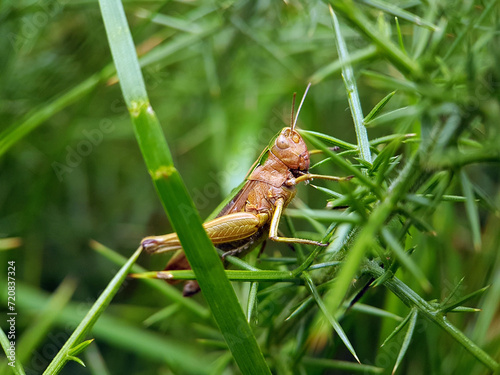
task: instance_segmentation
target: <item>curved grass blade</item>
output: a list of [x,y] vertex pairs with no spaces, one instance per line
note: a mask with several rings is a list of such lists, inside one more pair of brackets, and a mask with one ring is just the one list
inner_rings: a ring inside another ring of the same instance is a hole
[[404,339],[402,345],[392,372],[394,375],[405,355],[409,346],[415,328],[418,315],[418,312],[416,308],[413,308],[409,316],[408,325],[408,329]]
[[462,277],[457,284],[448,295],[441,303],[442,306],[446,305],[457,292],[463,283],[465,279],[465,277]]
[[117,273],[97,300],[81,322],[51,362],[43,374],[46,375],[58,374],[62,369],[68,360],[68,357],[72,351],[74,349],[80,345],[79,343],[89,331],[90,331],[113,297],[119,289],[123,281],[126,277],[130,269],[142,251],[139,247],[127,262]]
[[[172,286],[166,283],[159,283],[148,279],[144,279],[144,282],[148,284],[152,289],[156,289],[159,293],[165,296],[170,300],[204,319],[210,318],[210,313],[207,308],[204,307],[194,300],[185,298],[179,290]],[[120,254],[92,239],[89,246],[112,262],[121,266],[128,260]],[[131,267],[131,272],[138,273],[146,272],[146,269],[136,264]]]
[[383,237],[389,246],[393,251],[396,257],[401,263],[405,269],[411,273],[419,283],[424,290],[428,292],[432,289],[431,285],[423,273],[417,265],[413,261],[410,257],[404,250],[397,240],[393,235],[387,228],[383,228],[382,233]]
[[[177,339],[148,330],[110,314],[103,312],[92,328],[92,335],[100,342],[105,343],[120,350],[137,355],[144,358],[158,363],[162,363],[173,369],[182,369],[183,373],[201,375],[209,372],[210,366],[208,361],[198,349]],[[17,304],[20,311],[35,311],[41,306],[48,305],[50,298],[46,293],[28,286],[20,282],[16,287],[20,295],[24,296]],[[55,325],[61,328],[75,327],[85,318],[87,311],[83,311],[86,306],[90,309],[91,305],[80,302],[71,302],[56,316]],[[122,282],[120,289],[124,286]]]
[[398,325],[384,341],[381,345],[381,347],[385,346],[391,339],[401,331],[408,322],[410,319],[413,313],[413,309]]
[[330,312],[323,302],[311,278],[308,273],[304,272],[302,275],[310,292],[324,315],[337,333],[344,344],[354,357],[358,363],[361,363],[353,347],[344,331],[338,322],[335,318]]
[[367,123],[376,117],[377,115],[385,106],[394,95],[396,92],[396,90],[390,93],[377,103],[367,116],[365,117],[363,122],[366,124]]

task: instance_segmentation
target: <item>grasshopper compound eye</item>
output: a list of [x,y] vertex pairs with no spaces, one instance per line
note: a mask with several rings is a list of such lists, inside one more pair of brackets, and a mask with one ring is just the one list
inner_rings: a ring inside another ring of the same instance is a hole
[[280,134],[276,141],[276,146],[281,149],[285,149],[289,147],[289,142],[286,136],[282,134]]

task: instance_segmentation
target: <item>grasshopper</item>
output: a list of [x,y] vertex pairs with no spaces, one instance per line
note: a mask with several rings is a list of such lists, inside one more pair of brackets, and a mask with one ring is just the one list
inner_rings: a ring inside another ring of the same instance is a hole
[[[207,222],[203,226],[214,246],[223,251],[223,258],[229,255],[241,257],[268,239],[279,242],[307,244],[321,246],[327,246],[328,244],[306,239],[285,237],[279,236],[278,228],[282,212],[296,195],[296,185],[301,182],[307,182],[315,178],[339,181],[351,179],[348,177],[339,177],[310,174],[308,170],[310,165],[309,151],[303,139],[295,128],[298,115],[310,85],[309,83],[300,104],[294,121],[293,106],[291,127],[285,127],[276,138],[272,146],[265,149],[256,163],[257,165],[248,175],[245,183],[232,199],[219,213],[216,218]],[[181,250],[182,246],[176,233],[159,236],[152,236],[144,238],[141,243],[144,250],[149,253],[154,254],[177,250]],[[184,270],[191,268],[183,252],[179,252],[170,259],[164,270]],[[199,286],[195,280],[186,282],[183,291],[184,296],[189,296],[199,292]]]

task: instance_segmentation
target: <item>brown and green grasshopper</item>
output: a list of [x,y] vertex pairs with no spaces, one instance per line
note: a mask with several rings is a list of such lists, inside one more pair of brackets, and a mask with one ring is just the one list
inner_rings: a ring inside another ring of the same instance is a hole
[[[203,225],[214,246],[223,251],[223,257],[228,255],[243,256],[263,242],[268,238],[278,242],[309,244],[323,246],[328,244],[306,239],[284,237],[278,236],[278,227],[283,210],[296,195],[296,184],[318,178],[337,181],[346,180],[351,177],[344,178],[312,174],[308,172],[310,164],[309,152],[303,139],[295,129],[296,122],[293,118],[293,108],[291,126],[283,129],[275,140],[272,146],[263,151],[263,157],[258,160],[263,160],[248,176],[244,185],[233,198],[220,212],[216,218],[207,222]],[[144,238],[141,243],[144,250],[149,253],[154,254],[183,249],[176,233],[172,233],[161,236],[153,236]],[[191,268],[183,252],[179,252],[170,259],[165,270],[184,270]],[[183,295],[189,296],[199,292],[199,287],[196,281],[189,281],[184,286]],[[310,85],[308,85],[298,110],[297,117],[305,97]]]

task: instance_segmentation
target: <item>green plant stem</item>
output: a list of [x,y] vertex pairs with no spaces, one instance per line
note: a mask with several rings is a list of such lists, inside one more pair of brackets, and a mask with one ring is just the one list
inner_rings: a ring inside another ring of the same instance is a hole
[[[400,299],[404,303],[408,306],[417,308],[420,313],[428,319],[435,323],[448,333],[468,351],[475,357],[490,369],[494,371],[499,368],[499,364],[458,329],[452,324],[448,320],[445,315],[441,313],[439,309],[432,306],[426,301],[400,280],[395,277],[390,277],[383,284]],[[385,271],[375,262],[370,261],[363,264],[364,271],[376,278],[382,277]]]
[[[285,282],[302,283],[301,279],[294,276],[292,272],[288,271],[250,271],[230,270],[226,270],[225,273],[228,279],[234,281],[242,281],[253,282],[264,281]],[[174,280],[191,280],[196,279],[195,273],[191,270],[175,270],[173,271],[156,271],[146,272],[138,274],[134,274],[133,277],[138,278],[146,278]]]

